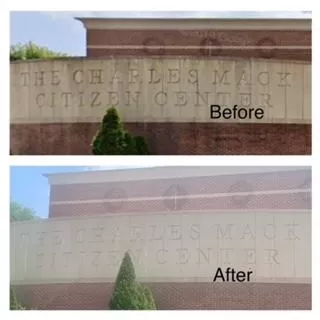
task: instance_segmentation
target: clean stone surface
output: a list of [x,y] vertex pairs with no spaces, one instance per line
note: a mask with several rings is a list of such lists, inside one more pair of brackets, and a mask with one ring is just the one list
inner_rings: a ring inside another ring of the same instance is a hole
[[309,283],[311,279],[311,215],[309,211],[285,212],[240,212],[206,213],[197,212],[185,214],[129,215],[69,218],[29,222],[13,223],[11,227],[11,282],[18,284],[47,283],[67,283],[75,281],[90,282],[104,282],[113,281],[117,273],[122,258],[126,250],[130,250],[138,277],[144,281],[157,282],[211,281],[218,267],[224,268],[230,267],[243,271],[251,269],[253,272],[251,282],[266,282]]

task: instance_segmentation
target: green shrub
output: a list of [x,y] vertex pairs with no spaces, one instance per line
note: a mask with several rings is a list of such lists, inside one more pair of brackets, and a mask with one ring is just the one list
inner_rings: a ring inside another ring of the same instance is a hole
[[93,139],[92,146],[92,154],[95,155],[147,155],[151,153],[146,142],[144,138],[140,136],[136,137],[131,136],[129,132],[125,131],[124,127],[121,121],[116,108],[112,107],[113,108],[108,109],[103,119],[100,127]]
[[147,143],[144,137],[140,136],[136,136],[134,139],[135,141],[136,151],[138,155],[150,155],[150,151]]
[[28,42],[30,43],[23,44],[19,44],[10,46],[10,61],[26,60],[41,59],[51,59],[63,57],[66,57],[67,55],[62,53],[56,52],[53,51],[48,49],[49,48],[39,46],[32,42]]
[[93,143],[92,150],[93,155],[122,155],[125,147],[125,132],[117,111],[115,108],[110,108],[107,112],[103,119],[101,127],[96,136]]
[[116,286],[122,281],[127,280],[125,281],[133,282],[136,280],[136,276],[133,263],[132,262],[131,258],[128,252],[126,252],[122,261],[116,280]]
[[19,303],[17,298],[16,295],[15,291],[11,288],[10,289],[10,310],[25,310],[25,307],[23,305]]
[[136,143],[135,138],[131,136],[127,131],[125,134],[125,148],[123,154],[126,155],[136,155],[137,153]]
[[148,306],[148,310],[156,310],[156,306],[154,298],[150,289],[146,287],[144,287],[144,295],[146,299],[146,303]]
[[115,292],[110,302],[110,310],[144,310],[146,306],[145,299],[141,285],[135,281],[123,280],[118,283]]
[[129,254],[126,252],[120,267],[116,280],[114,293],[110,301],[109,306],[111,310],[155,310],[156,307],[151,291],[136,281],[136,277],[133,264]]

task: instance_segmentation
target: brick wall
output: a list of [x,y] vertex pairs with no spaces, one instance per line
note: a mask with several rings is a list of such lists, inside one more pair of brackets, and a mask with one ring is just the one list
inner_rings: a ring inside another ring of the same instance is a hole
[[[310,284],[293,284],[249,283],[240,284],[208,283],[150,283],[145,285],[151,289],[155,299],[158,309],[163,310],[181,310],[185,309],[216,310],[293,310],[311,310],[311,305],[312,289]],[[28,306],[39,309],[54,310],[104,310],[108,309],[108,302],[112,294],[114,285],[106,283],[93,284],[87,283],[78,283],[74,284],[64,284],[36,285],[20,286],[16,287],[18,294],[18,298]]]
[[[282,172],[258,174],[245,174],[210,177],[201,177],[170,179],[130,181],[103,183],[92,183],[57,185],[51,186],[50,205],[50,217],[101,215],[109,213],[130,214],[139,214],[144,213],[153,214],[172,210],[170,204],[164,197],[170,197],[170,188],[178,194],[187,198],[179,204],[179,211],[228,210],[266,210],[311,209],[311,197],[310,193],[299,192],[291,193],[290,190],[311,188],[311,172],[303,171]],[[246,196],[233,194],[238,192],[247,192]],[[121,200],[117,202],[107,202],[110,200]],[[280,193],[285,189],[289,193]],[[226,196],[228,193],[234,195]],[[210,196],[215,193],[215,197]],[[92,204],[92,200],[97,201]]]
[[[129,123],[124,126],[134,134],[143,135],[147,140],[154,155],[308,155],[312,153],[311,125],[303,124],[236,124],[188,123]],[[99,125],[98,123],[52,123],[48,124],[10,124],[10,142],[13,152],[23,155],[82,155],[91,154],[90,145]]]
[[[250,58],[270,58],[280,60],[290,60],[311,61],[311,49],[281,48],[290,46],[294,47],[301,46],[311,46],[311,32],[294,30],[290,31],[282,30],[216,30],[212,29],[192,30],[119,30],[87,29],[87,56],[92,57],[100,57],[112,55],[118,56],[121,55],[139,56],[144,55],[187,56],[228,56]],[[277,47],[273,49],[267,48],[262,47],[272,46]],[[150,48],[150,46],[160,46],[160,48]],[[218,46],[209,50],[208,46]],[[261,48],[246,48],[246,46]],[[122,46],[122,48],[117,48],[114,46]],[[232,49],[227,47],[240,47]],[[131,48],[123,46],[133,46]]]

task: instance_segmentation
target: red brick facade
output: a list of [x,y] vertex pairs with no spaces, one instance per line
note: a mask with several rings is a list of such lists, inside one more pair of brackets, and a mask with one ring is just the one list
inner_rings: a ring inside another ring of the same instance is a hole
[[[240,124],[184,123],[129,123],[124,126],[134,134],[145,136],[154,155],[312,155],[312,142],[311,138],[312,130],[311,125],[305,124]],[[11,148],[15,153],[23,155],[86,155],[91,154],[90,144],[100,124],[94,123],[52,123],[48,124],[11,124]]]
[[[187,199],[179,209],[181,211],[228,210],[266,210],[311,209],[311,195],[302,191],[311,188],[311,177],[310,172],[303,171],[294,171],[258,174],[243,174],[226,176],[181,178],[171,179],[111,182],[109,183],[91,183],[56,185],[51,186],[50,207],[50,217],[55,218],[67,216],[77,216],[104,215],[109,213],[130,214],[151,214],[172,211],[164,199],[167,195],[171,188],[180,189],[181,195],[185,195]],[[231,195],[226,197],[227,193],[248,192],[245,196]],[[107,200],[116,200],[123,199],[115,204]],[[277,190],[287,190],[289,193],[282,193]],[[93,200],[100,201],[95,203],[89,202]],[[289,191],[295,189],[294,194]],[[215,197],[211,197],[214,193]]]
[[[87,32],[87,57],[119,56],[123,55],[128,56],[160,55],[167,56],[226,56],[246,58],[258,58],[282,60],[288,60],[311,61],[311,49],[307,49],[297,48],[293,49],[287,47],[306,47],[311,46],[311,32],[307,31],[259,30],[150,30],[99,30],[89,29]],[[124,49],[120,46],[132,46],[133,48]],[[275,49],[263,48],[263,46],[269,47],[274,45]],[[209,46],[215,46],[218,48],[206,48]],[[150,48],[150,46],[157,46],[157,48]]]
[[[311,310],[311,284],[283,284],[257,283],[253,284],[191,283],[151,283],[146,285],[151,289],[159,310],[277,310]],[[29,306],[33,306],[39,310],[43,309],[48,310],[104,310],[108,309],[108,302],[112,295],[114,286],[107,283],[103,284],[75,283],[76,284],[43,285],[21,286],[17,287],[18,298],[23,301]]]

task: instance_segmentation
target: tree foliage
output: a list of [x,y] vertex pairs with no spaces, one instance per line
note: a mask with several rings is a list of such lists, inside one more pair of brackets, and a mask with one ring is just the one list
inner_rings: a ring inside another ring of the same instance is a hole
[[142,285],[136,281],[136,277],[133,264],[131,259],[129,253],[127,252],[124,257],[121,264],[116,280],[115,286],[115,290],[110,302],[109,306],[111,310],[156,310],[156,305],[150,290]]
[[116,287],[120,282],[125,280],[129,282],[133,282],[136,281],[136,276],[133,263],[132,262],[131,258],[128,252],[125,253],[125,254],[118,273],[116,280]]
[[92,153],[95,155],[147,155],[151,153],[146,142],[144,138],[140,136],[136,137],[131,136],[131,134],[125,130],[123,124],[120,119],[118,112],[116,108],[112,107],[113,108],[108,109],[106,113],[103,118],[102,123],[96,135],[93,140],[92,147]]
[[10,204],[10,221],[19,221],[32,220],[37,219],[36,213],[33,209],[27,208],[20,204],[14,201],[11,201]]
[[15,292],[13,288],[10,287],[10,310],[25,310],[25,308],[18,300]]
[[51,50],[46,47],[42,47],[32,42],[27,42],[29,43],[12,45],[10,47],[10,61],[26,60],[41,59],[52,59],[65,57],[68,55],[67,54],[56,52]]

